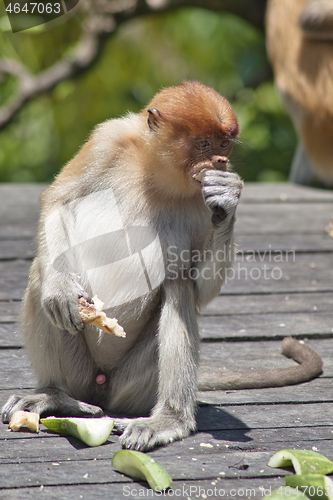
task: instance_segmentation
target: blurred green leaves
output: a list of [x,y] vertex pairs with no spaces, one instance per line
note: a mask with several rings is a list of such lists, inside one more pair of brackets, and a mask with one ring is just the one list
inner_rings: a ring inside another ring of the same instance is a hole
[[[235,169],[248,181],[286,180],[296,140],[291,123],[282,109],[275,91],[265,51],[264,35],[241,19],[228,14],[218,14],[204,10],[188,8],[161,15],[154,15],[125,23],[108,43],[101,58],[89,71],[72,81],[63,81],[49,94],[41,96],[26,105],[10,125],[0,133],[0,182],[50,181],[57,172],[78,150],[96,124],[106,119],[121,116],[129,110],[139,111],[162,86],[178,84],[182,79],[195,79],[213,87],[231,101],[239,118],[241,130],[240,142],[235,145],[232,159]],[[81,20],[80,13],[52,29],[46,24],[43,29],[12,34],[6,30],[5,13],[2,4],[0,10],[0,57],[10,57],[22,62],[34,73],[49,67],[73,47],[80,36]],[[0,79],[0,105],[15,92],[16,82],[13,77]]]

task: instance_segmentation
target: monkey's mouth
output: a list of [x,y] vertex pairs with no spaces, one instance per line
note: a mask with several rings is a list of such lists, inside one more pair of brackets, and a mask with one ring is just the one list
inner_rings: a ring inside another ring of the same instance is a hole
[[203,179],[206,172],[210,170],[221,170],[226,171],[227,169],[227,158],[223,157],[219,157],[224,160],[222,161],[219,160],[216,162],[205,161],[200,163],[195,167],[195,171],[192,175],[192,179],[194,180],[197,185],[201,184]]

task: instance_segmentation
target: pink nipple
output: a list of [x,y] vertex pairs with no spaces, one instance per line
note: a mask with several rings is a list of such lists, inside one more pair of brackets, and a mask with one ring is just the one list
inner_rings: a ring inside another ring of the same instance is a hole
[[97,384],[101,384],[105,383],[106,379],[106,376],[103,374],[99,374],[96,378],[96,380]]

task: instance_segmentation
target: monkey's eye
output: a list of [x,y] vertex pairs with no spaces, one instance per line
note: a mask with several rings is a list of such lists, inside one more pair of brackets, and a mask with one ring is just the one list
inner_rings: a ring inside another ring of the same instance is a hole
[[225,148],[229,146],[230,142],[229,140],[224,140],[226,141],[222,141],[221,146],[223,148]]
[[199,149],[201,149],[206,148],[211,146],[210,142],[206,140],[201,140],[196,143],[196,144]]

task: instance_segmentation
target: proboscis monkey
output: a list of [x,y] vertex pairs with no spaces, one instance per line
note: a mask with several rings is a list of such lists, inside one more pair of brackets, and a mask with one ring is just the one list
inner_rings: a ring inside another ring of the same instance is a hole
[[266,26],[266,37],[268,54],[273,67],[276,85],[283,102],[291,117],[298,135],[299,140],[290,175],[290,181],[306,185],[321,185],[333,188],[333,4],[331,0],[268,0]]
[[[307,347],[289,339],[285,344],[285,353],[302,364],[289,369],[249,373],[242,377],[225,378],[219,373],[202,374],[202,381],[197,382],[199,339],[197,314],[219,291],[234,254],[233,231],[236,210],[243,183],[229,166],[228,159],[239,131],[236,117],[229,103],[215,91],[197,82],[185,82],[181,85],[161,90],[142,112],[106,122],[96,128],[90,139],[43,194],[38,237],[38,254],[32,266],[23,308],[22,323],[27,347],[39,382],[36,394],[22,398],[12,396],[3,409],[3,421],[7,421],[15,411],[25,409],[39,413],[72,416],[98,416],[103,413],[136,415],[142,418],[118,419],[116,424],[123,447],[145,450],[185,437],[195,429],[196,390],[203,389],[281,385],[306,380],[321,371],[321,359]],[[115,316],[126,331],[126,338],[118,338],[99,331],[95,326],[83,324],[79,311],[79,298],[90,301],[94,294],[102,300],[109,316]]]

